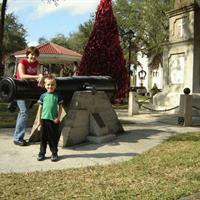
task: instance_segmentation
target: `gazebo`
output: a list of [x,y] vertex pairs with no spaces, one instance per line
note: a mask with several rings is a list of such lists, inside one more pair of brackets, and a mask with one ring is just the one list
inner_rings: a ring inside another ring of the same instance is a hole
[[[37,45],[39,46],[35,46],[39,49],[40,55],[38,59],[40,63],[43,67],[43,71],[53,72],[56,71],[62,76],[63,71],[61,69],[71,69],[74,62],[79,63],[81,59],[82,55],[76,52],[51,42],[48,42],[48,43]],[[26,56],[26,49],[20,51],[18,51],[14,53],[14,55],[16,59],[16,63],[21,58],[25,58]]]

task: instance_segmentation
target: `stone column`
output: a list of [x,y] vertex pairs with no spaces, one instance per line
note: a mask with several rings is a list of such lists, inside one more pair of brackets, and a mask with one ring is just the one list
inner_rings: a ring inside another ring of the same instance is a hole
[[191,126],[192,124],[192,95],[187,95],[181,94],[180,99],[179,117],[180,123],[181,124],[184,126]]
[[139,106],[137,100],[137,93],[133,91],[130,91],[129,94],[128,109],[128,115],[131,116],[135,114],[138,114],[139,112]]

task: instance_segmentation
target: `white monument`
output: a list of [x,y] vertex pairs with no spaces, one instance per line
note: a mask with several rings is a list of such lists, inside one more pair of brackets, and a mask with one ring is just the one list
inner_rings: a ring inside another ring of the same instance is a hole
[[153,101],[155,107],[159,108],[161,107],[166,109],[168,108],[172,108],[179,105],[180,101],[180,94],[184,94],[183,93],[184,88],[190,88],[192,96],[192,104],[196,106],[200,105],[200,52],[200,28],[199,24],[200,18],[200,8],[198,3],[194,0],[187,1],[185,0],[177,0],[175,2],[174,9],[167,13],[169,18],[169,42],[165,45],[163,59],[164,68],[163,69],[163,91],[154,96]]

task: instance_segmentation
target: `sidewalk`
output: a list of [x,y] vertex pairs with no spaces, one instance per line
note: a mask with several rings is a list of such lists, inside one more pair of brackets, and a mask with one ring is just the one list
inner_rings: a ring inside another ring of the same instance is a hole
[[[175,115],[143,113],[129,117],[126,110],[117,110],[118,116],[124,128],[125,132],[117,137],[114,141],[104,144],[92,144],[86,143],[79,145],[65,148],[59,147],[59,156],[60,160],[57,162],[50,162],[50,152],[48,148],[47,153],[47,159],[43,161],[37,161],[37,156],[39,149],[39,143],[24,147],[17,146],[13,144],[13,129],[0,129],[0,150],[1,154],[0,159],[0,173],[17,172],[22,172],[41,171],[57,169],[74,168],[115,163],[125,161],[130,159],[134,156],[142,153],[150,149],[159,144],[164,140],[177,133],[200,131],[200,118],[195,118],[192,127],[184,127],[177,125],[177,118]],[[28,138],[30,133],[30,128],[25,136]]]

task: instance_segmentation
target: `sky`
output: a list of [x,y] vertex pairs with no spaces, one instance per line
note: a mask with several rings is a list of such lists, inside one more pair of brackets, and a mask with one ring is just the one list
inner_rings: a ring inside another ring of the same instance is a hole
[[[89,20],[91,14],[95,13],[100,0],[59,0],[57,7],[54,3],[47,3],[47,0],[7,0],[7,8],[6,13],[13,13],[17,18],[19,23],[23,24],[24,27],[27,31],[27,36],[26,38],[29,46],[38,44],[38,40],[40,37],[44,37],[48,40],[55,36],[59,33],[61,33],[67,36],[71,33],[78,31],[79,25]],[[2,0],[0,0],[0,3],[2,3]]]

